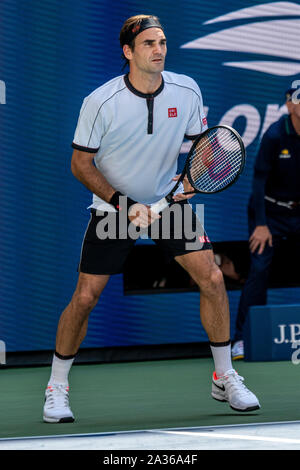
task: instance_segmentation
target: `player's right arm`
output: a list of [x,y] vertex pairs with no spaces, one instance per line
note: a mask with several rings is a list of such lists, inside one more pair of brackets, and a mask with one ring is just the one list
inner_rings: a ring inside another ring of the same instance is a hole
[[94,166],[93,160],[96,154],[76,149],[74,149],[71,162],[71,170],[74,176],[85,186],[93,193],[99,197],[109,203],[113,195],[117,191],[109,183],[99,170]]
[[[97,94],[92,94],[85,98],[82,105],[72,145],[74,150],[72,155],[71,168],[73,175],[93,193],[108,203],[112,203],[114,207],[119,209],[119,198],[116,189],[111,186],[102,173],[98,170],[94,164],[94,158],[100,148],[103,134],[107,134],[108,130],[102,112],[103,104],[101,99],[97,98]],[[127,200],[132,204],[128,216],[130,220],[137,225],[142,227],[147,226],[157,217],[152,213],[148,207],[142,204],[134,204],[135,201]],[[113,201],[110,199],[115,195]]]
[[[71,170],[74,176],[88,189],[102,199],[111,204],[111,197],[116,193],[116,189],[112,187],[100,171],[94,165],[93,160],[96,153],[86,152],[78,149],[74,149],[71,162]],[[150,208],[142,204],[136,203],[130,207],[128,215],[130,221],[136,225],[145,228],[155,220],[159,216],[151,212]]]

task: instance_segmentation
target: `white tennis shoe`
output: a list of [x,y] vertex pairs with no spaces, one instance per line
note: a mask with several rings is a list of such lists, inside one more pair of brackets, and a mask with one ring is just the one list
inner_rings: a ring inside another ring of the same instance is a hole
[[53,423],[70,423],[75,421],[74,417],[69,405],[69,387],[63,384],[49,384],[46,390],[45,395],[45,401],[43,414],[43,418],[44,422]]
[[212,382],[212,397],[219,401],[228,402],[232,410],[244,412],[256,410],[260,408],[260,404],[256,396],[243,384],[244,378],[238,375],[238,374],[234,369],[230,369],[222,377],[217,377],[214,371]]

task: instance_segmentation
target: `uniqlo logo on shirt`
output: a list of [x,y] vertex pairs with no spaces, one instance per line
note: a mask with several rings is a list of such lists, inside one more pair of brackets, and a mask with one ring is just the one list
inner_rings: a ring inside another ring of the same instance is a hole
[[168,117],[170,118],[177,117],[177,108],[168,108]]
[[208,237],[206,236],[208,235],[203,235],[205,236],[200,236],[198,237],[201,244],[202,243],[210,243],[210,241]]

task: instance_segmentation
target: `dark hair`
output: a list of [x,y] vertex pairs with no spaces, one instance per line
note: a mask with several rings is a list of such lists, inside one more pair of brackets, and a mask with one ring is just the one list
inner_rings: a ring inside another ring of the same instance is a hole
[[[125,21],[120,32],[119,38],[121,49],[126,43],[132,51],[134,51],[135,41],[135,37],[143,30],[142,23],[146,25],[145,29],[148,27],[154,27],[154,26],[162,28],[159,21],[158,17],[153,15],[149,15],[139,14],[141,15],[136,15],[129,18]],[[122,52],[122,57],[125,62],[123,68],[127,65],[129,65],[129,61]]]

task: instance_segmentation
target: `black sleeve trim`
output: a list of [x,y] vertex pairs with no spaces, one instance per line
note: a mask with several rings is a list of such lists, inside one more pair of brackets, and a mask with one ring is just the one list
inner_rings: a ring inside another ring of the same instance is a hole
[[185,135],[185,139],[186,138],[189,140],[194,140],[202,134],[195,134],[197,135],[193,135],[191,136]]
[[77,144],[75,144],[74,141],[71,145],[72,148],[86,152],[91,153],[97,153],[100,147],[99,147],[95,149],[90,148],[81,146]]

